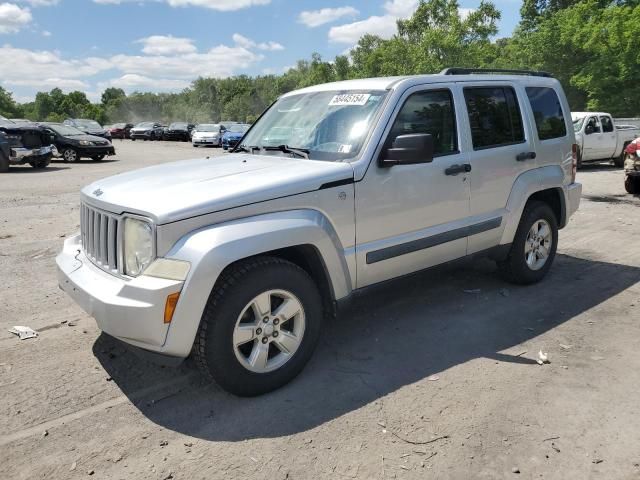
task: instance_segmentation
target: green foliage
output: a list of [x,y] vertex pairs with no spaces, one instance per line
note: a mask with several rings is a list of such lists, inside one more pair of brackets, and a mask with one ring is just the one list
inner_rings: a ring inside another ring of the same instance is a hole
[[0,87],[0,114],[7,116],[23,116],[35,120],[47,119],[60,120],[70,117],[92,118],[100,122],[185,121],[196,123],[226,120],[252,122],[279,96],[294,89],[327,82],[367,77],[435,73],[448,66],[535,69],[550,71],[561,81],[573,110],[594,109],[608,111],[618,116],[637,115],[640,95],[640,37],[637,26],[640,22],[640,0],[524,0],[521,11],[522,21],[511,38],[495,39],[500,13],[492,3],[482,0],[477,8],[465,15],[460,15],[458,0],[421,0],[413,17],[398,22],[398,33],[390,39],[365,34],[350,52],[350,58],[341,54],[330,63],[314,52],[308,60],[302,60],[283,74],[252,77],[244,75],[228,78],[197,78],[188,89],[178,93],[133,93],[128,95],[120,88],[107,88],[102,95],[100,104],[92,104],[82,92],[63,93],[60,89],[38,93],[34,102],[17,106],[8,92]]

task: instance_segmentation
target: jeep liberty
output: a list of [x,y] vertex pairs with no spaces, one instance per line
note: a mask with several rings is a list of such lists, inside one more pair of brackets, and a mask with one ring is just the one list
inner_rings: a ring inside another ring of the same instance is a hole
[[355,80],[312,86],[283,95],[262,115],[230,154],[153,166],[98,181],[81,190],[81,233],[66,240],[57,261],[60,286],[95,319],[101,330],[166,363],[178,363],[192,353],[202,370],[229,392],[244,396],[258,395],[280,387],[295,377],[310,359],[327,318],[338,304],[368,286],[470,255],[488,255],[496,261],[506,278],[521,285],[541,281],[552,265],[558,243],[558,232],[578,208],[582,186],[576,182],[577,152],[570,110],[559,81],[542,72],[448,69],[439,74]]

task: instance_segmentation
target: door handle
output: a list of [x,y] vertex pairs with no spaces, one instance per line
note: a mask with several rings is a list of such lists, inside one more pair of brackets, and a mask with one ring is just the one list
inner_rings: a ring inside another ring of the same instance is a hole
[[445,169],[445,175],[449,175],[454,176],[460,173],[467,173],[471,171],[472,169],[471,164],[455,164]]
[[536,157],[536,152],[521,152],[516,156],[516,160],[519,161],[525,161],[531,159],[535,159]]

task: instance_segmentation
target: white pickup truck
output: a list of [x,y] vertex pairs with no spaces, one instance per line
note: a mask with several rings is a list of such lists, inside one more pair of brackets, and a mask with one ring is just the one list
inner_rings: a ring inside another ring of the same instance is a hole
[[578,169],[583,163],[595,161],[612,159],[616,167],[622,168],[624,164],[624,148],[640,135],[640,128],[629,125],[615,125],[610,114],[599,112],[572,112],[572,117],[576,140],[579,149],[578,162]]

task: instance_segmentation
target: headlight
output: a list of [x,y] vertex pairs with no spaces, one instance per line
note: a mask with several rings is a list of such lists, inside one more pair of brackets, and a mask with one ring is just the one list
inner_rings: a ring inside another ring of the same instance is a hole
[[87,146],[92,144],[92,142],[85,140],[79,140],[79,142],[78,142],[80,145]]
[[133,218],[126,218],[124,224],[124,243],[123,247],[124,255],[124,266],[125,274],[135,277],[141,274],[151,262],[153,259],[153,230],[150,224],[144,221]]

